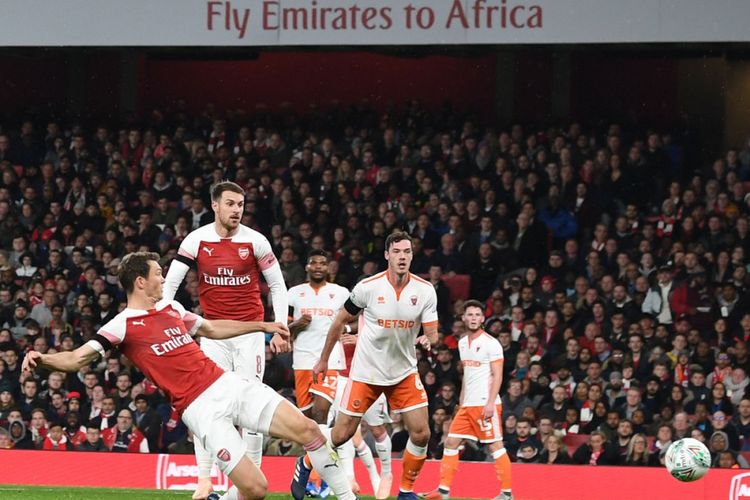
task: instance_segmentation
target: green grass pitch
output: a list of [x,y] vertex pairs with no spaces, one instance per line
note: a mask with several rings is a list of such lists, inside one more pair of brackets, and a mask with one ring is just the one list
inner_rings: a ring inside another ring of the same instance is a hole
[[[122,489],[87,488],[65,487],[41,487],[0,485],[0,499],[5,500],[116,500],[120,499],[135,500],[149,500],[154,499],[165,500],[174,499],[189,500],[192,492],[184,491],[176,491],[133,489],[132,490]],[[270,500],[288,500],[292,497],[288,494],[269,494],[266,498]],[[361,500],[372,500],[373,497],[361,497]],[[336,497],[328,497],[333,499]]]

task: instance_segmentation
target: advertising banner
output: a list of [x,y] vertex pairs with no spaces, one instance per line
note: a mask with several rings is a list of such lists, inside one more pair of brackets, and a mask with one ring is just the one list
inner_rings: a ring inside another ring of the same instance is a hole
[[746,25],[750,15],[750,2],[741,0],[321,0],[2,0],[0,20],[0,45],[9,46],[330,46],[377,45],[621,43],[630,42],[718,42],[747,41],[750,37]]
[[[693,483],[681,483],[671,477],[664,468],[579,466],[553,466],[533,464],[513,464],[513,489],[515,497],[530,500],[631,500],[635,498],[667,500],[750,500],[750,472],[739,469],[712,469],[703,479]],[[197,482],[197,468],[193,455],[170,455],[0,450],[0,484],[62,486],[77,486],[192,490]],[[462,462],[451,493],[455,497],[492,498],[499,493],[493,463]],[[262,469],[267,478],[270,492],[284,493],[288,491],[294,467],[294,457],[264,457]],[[439,462],[428,460],[416,484],[416,491],[427,491],[435,488],[439,479]],[[363,494],[372,494],[365,469],[357,459],[356,472]],[[224,491],[230,484],[226,477],[215,469],[212,473],[215,489]],[[393,460],[393,477],[400,478],[401,460]],[[394,483],[394,495],[399,484],[397,478]]]

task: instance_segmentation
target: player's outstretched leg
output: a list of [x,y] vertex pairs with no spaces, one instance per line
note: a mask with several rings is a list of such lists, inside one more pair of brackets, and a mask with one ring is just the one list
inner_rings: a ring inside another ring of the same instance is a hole
[[[273,415],[269,431],[270,435],[294,441],[303,445],[308,455],[312,465],[331,488],[339,500],[351,500],[356,498],[352,491],[344,470],[340,463],[338,456],[315,422],[305,417],[300,411],[285,400],[281,400]],[[305,467],[303,461],[299,459],[295,473],[295,477],[292,483],[292,496],[297,500],[304,498],[304,491],[309,475],[309,468]]]
[[265,498],[268,486],[267,481],[265,477],[260,470],[247,456],[243,456],[242,458],[229,475],[233,485],[221,498],[221,500],[252,500]]
[[213,491],[212,484],[212,480],[210,474],[213,463],[213,459],[209,451],[204,448],[200,439],[194,439],[194,445],[196,461],[198,469],[198,481],[196,489],[192,496],[192,500],[206,500]]
[[421,407],[401,414],[405,425],[409,433],[409,438],[403,456],[403,468],[399,491],[398,500],[416,500],[418,497],[413,491],[414,484],[425,462],[427,453],[427,446],[430,435],[430,431],[428,421],[428,411],[426,407]]

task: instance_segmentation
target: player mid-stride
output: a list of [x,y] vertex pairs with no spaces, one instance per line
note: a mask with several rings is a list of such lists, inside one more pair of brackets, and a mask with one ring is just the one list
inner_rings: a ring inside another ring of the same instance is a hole
[[118,345],[123,354],[165,393],[188,427],[216,460],[220,469],[229,476],[234,484],[221,500],[244,500],[265,498],[268,482],[258,467],[245,455],[246,445],[235,426],[297,442],[303,445],[314,466],[340,499],[356,499],[337,456],[316,424],[269,387],[254,379],[244,379],[237,374],[223,370],[207,357],[193,340],[194,335],[215,339],[228,339],[250,332],[275,333],[288,340],[289,332],[285,324],[227,320],[206,320],[186,310],[176,301],[161,301],[164,280],[157,253],[129,253],[120,264],[119,279],[127,295],[127,307],[103,327],[85,344],[73,351],[48,354],[31,351],[24,358],[23,369],[27,371],[39,368],[69,372],[75,372],[104,356],[107,350]]
[[440,469],[440,483],[436,490],[419,496],[423,498],[437,500],[448,500],[451,485],[458,468],[459,458],[459,447],[464,440],[471,440],[487,445],[494,460],[497,476],[501,483],[501,493],[493,500],[512,500],[511,487],[511,463],[502,441],[501,417],[502,410],[499,392],[502,382],[503,350],[498,340],[492,337],[483,330],[485,307],[478,300],[469,300],[464,305],[463,321],[469,333],[460,339],[458,344],[463,372],[463,381],[459,408],[451,423],[447,439],[444,444],[444,451]]
[[[275,320],[286,324],[287,314],[287,291],[279,264],[266,237],[260,233],[240,223],[244,208],[244,190],[234,182],[224,181],[214,185],[211,190],[212,206],[216,220],[189,233],[180,246],[177,256],[169,267],[164,288],[165,299],[172,300],[179,286],[191,266],[197,266],[199,297],[202,314],[208,319],[231,319],[245,321],[263,321],[264,311],[260,289],[261,273],[269,285]],[[265,344],[263,335],[247,335],[227,340],[203,339],[200,347],[208,357],[226,371],[233,371],[245,378],[255,378],[262,382],[265,365]],[[198,485],[193,495],[194,500],[207,499],[212,487],[210,472],[214,458],[209,455],[200,442],[195,442],[195,450],[198,467]],[[262,455],[262,435],[241,429],[241,434],[247,445],[248,457],[260,468]],[[271,339],[271,348],[275,351],[283,344],[278,337]]]
[[[331,436],[333,446],[340,446],[353,436],[365,411],[384,393],[392,410],[401,415],[410,436],[403,455],[403,469],[398,498],[402,500],[417,499],[413,485],[425,461],[430,432],[428,423],[427,396],[416,369],[416,338],[420,330],[424,330],[423,345],[437,344],[437,297],[432,284],[410,273],[409,269],[413,256],[412,240],[405,232],[397,231],[386,237],[384,256],[388,263],[387,270],[359,282],[330,327],[321,357],[313,370],[314,379],[327,372],[329,357],[344,328],[363,310],[365,319],[360,331],[348,382]],[[297,477],[306,484],[309,471],[300,459],[297,465]],[[297,491],[305,485],[292,485],[293,496]]]

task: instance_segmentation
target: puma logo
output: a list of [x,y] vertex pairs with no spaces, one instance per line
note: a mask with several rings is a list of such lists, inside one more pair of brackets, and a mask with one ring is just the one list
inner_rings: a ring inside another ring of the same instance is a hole
[[214,250],[214,248],[204,247],[201,248],[210,256],[208,257],[212,257],[212,253]]
[[145,320],[139,320],[137,321],[133,321],[132,324],[134,326],[145,326]]
[[323,467],[326,468],[334,467],[338,468],[339,467],[337,463],[330,463],[332,464],[327,464]]

